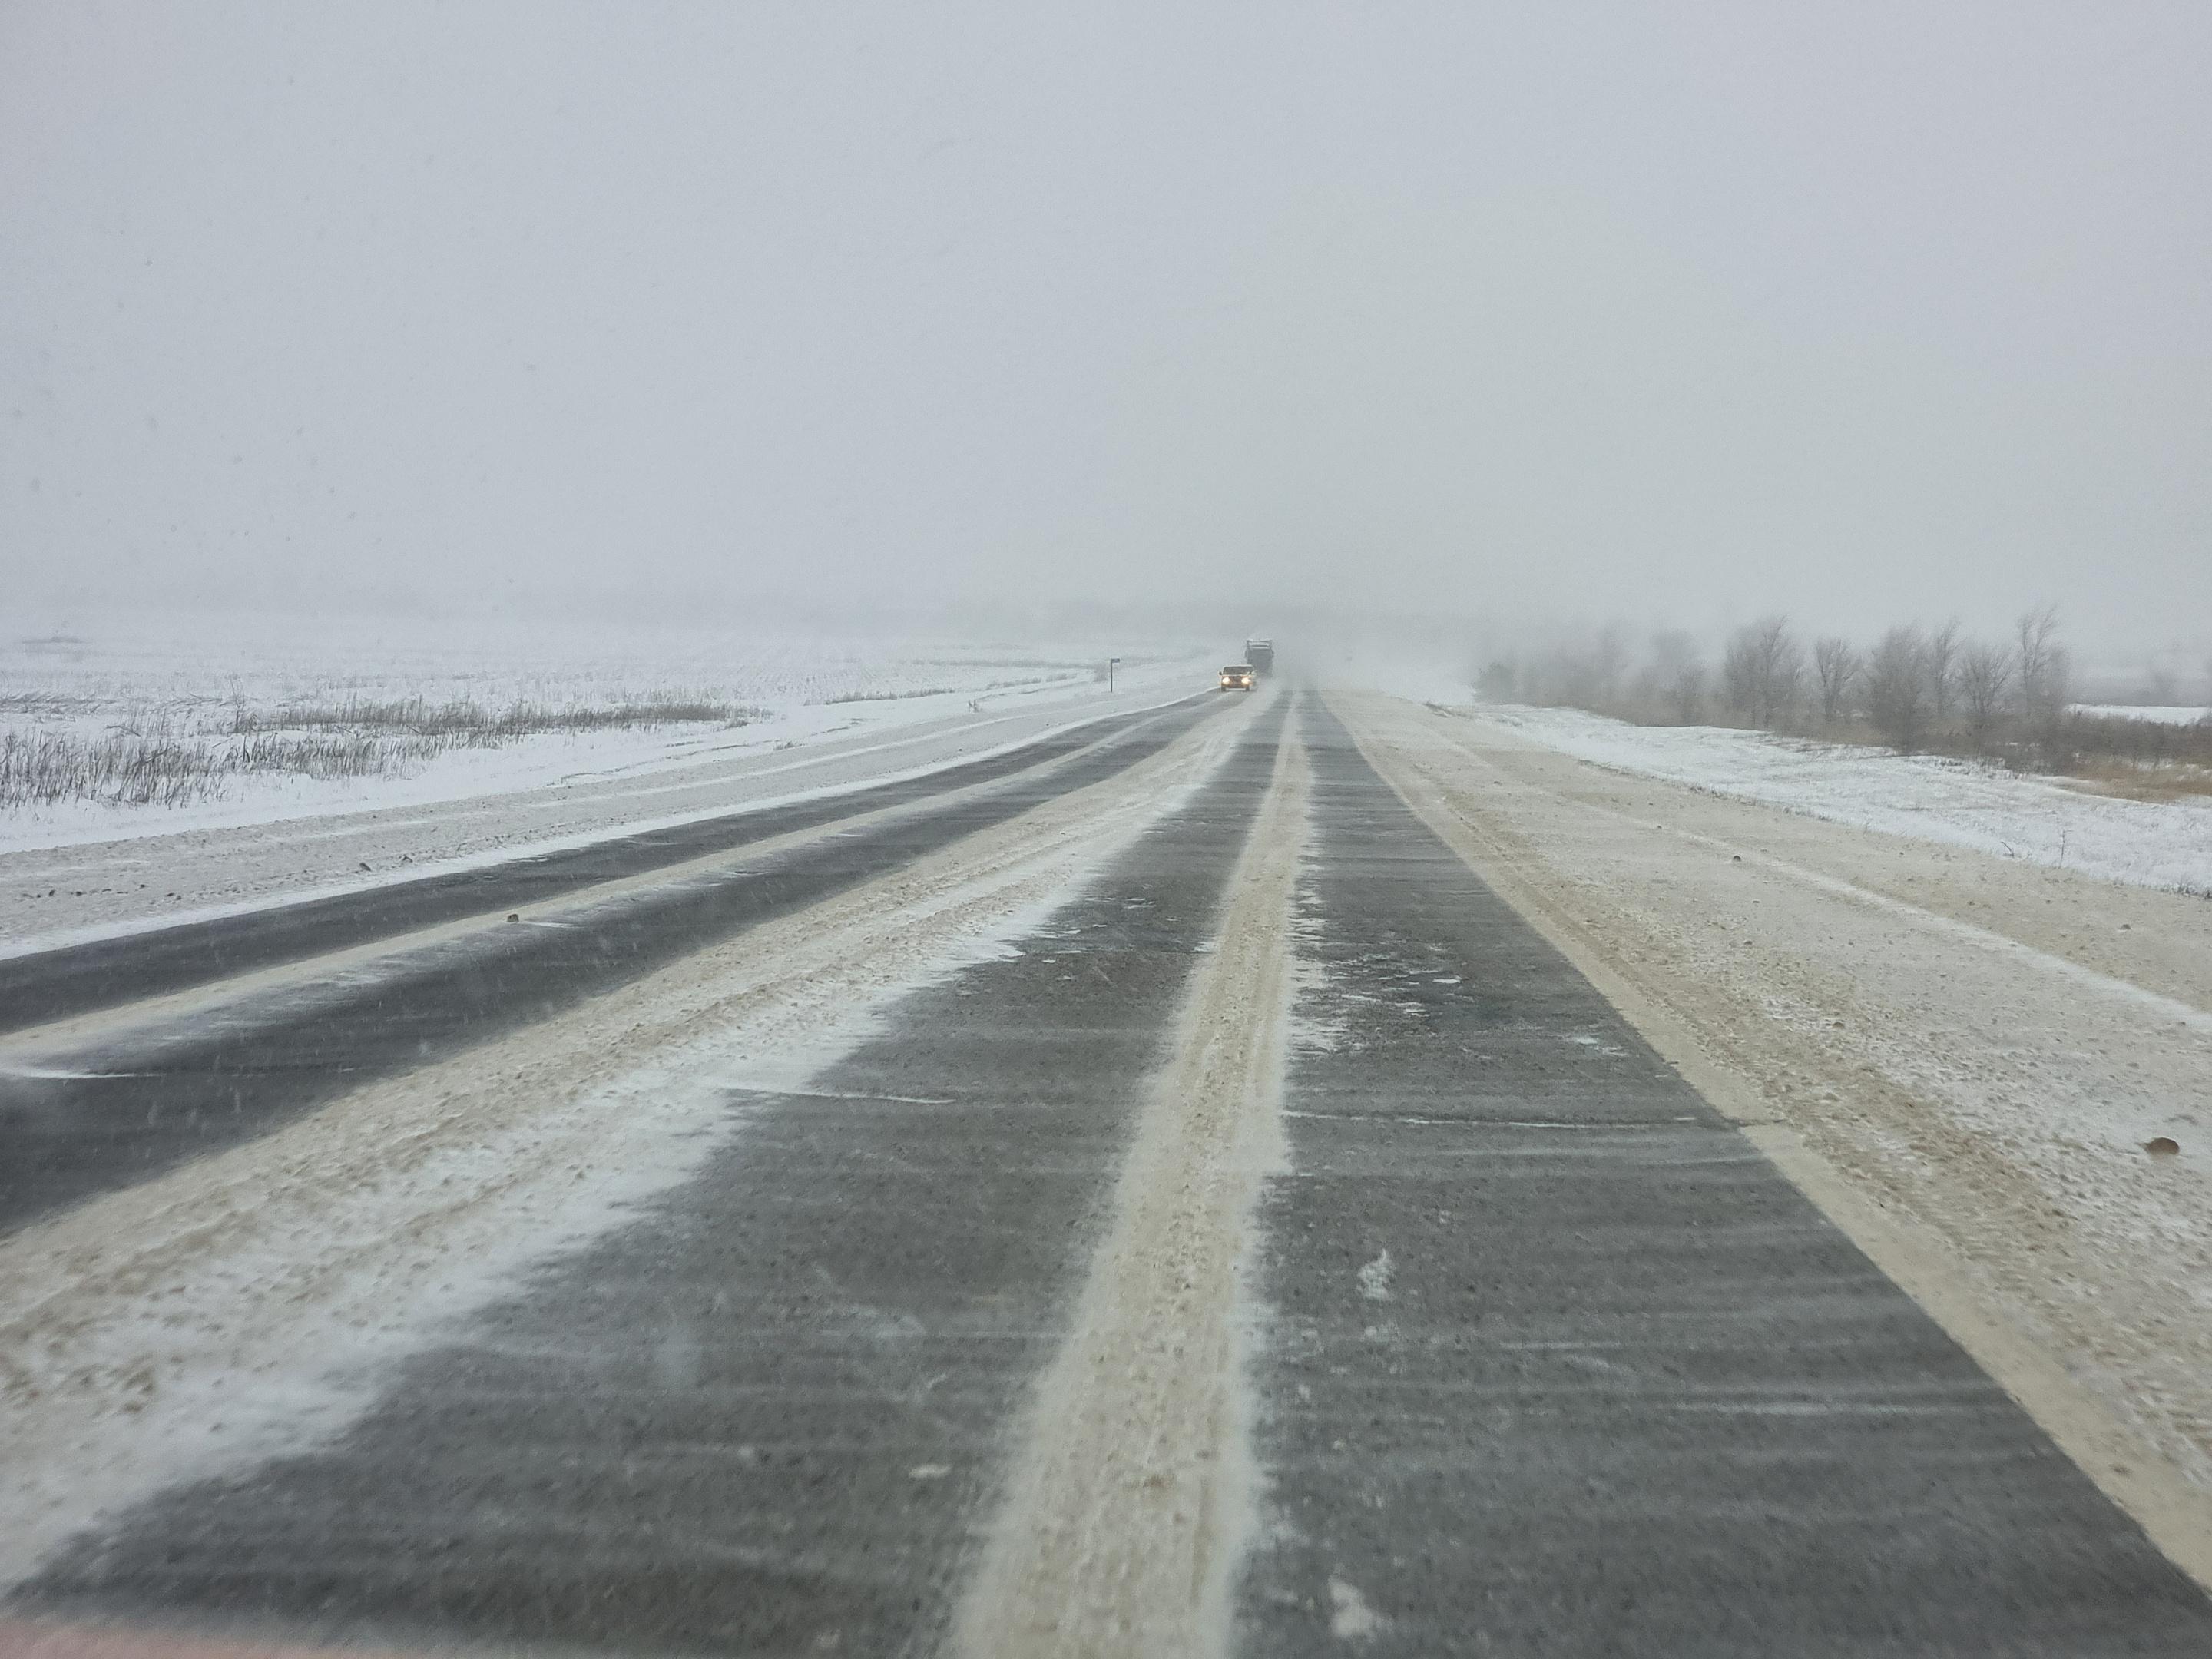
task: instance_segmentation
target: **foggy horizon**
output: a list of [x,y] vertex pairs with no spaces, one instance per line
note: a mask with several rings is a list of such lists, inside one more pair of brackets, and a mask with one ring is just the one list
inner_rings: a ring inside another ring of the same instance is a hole
[[1066,16],[1017,8],[179,8],[18,3],[0,15],[0,343],[9,368],[0,522],[17,610],[54,618],[153,604],[419,613],[1051,620],[1089,615],[1261,629],[1318,617],[1475,637],[1621,623],[1699,633],[1784,611],[1809,635],[1960,616],[1984,633],[2046,601],[2087,654],[2202,665],[2212,643],[2212,329],[2206,319],[2209,15],[2181,5],[1669,12],[1136,6]]

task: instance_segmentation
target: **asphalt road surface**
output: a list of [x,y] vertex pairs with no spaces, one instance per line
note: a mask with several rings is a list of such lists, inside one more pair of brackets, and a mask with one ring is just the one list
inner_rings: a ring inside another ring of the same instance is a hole
[[[562,1008],[769,918],[790,914],[864,879],[1135,764],[1205,718],[1214,706],[1202,699],[1160,713],[1088,726],[990,759],[866,791],[613,840],[590,848],[0,962],[0,1026],[27,1027],[465,918],[490,916],[495,925],[424,944],[367,974],[310,977],[262,994],[245,1007],[139,1026],[41,1054],[40,1066],[0,1074],[0,1232],[115,1185],[145,1179],[179,1161],[266,1131],[373,1077],[428,1061]],[[627,888],[579,916],[542,924],[522,911],[499,912],[697,862],[706,866],[662,883]],[[714,859],[823,825],[855,827],[746,859]]]
[[1240,1625],[1252,1653],[1336,1652],[1340,1630],[1371,1624],[1362,1652],[1785,1655],[2212,1653],[2212,1610],[2191,1585],[1926,1315],[1646,1046],[1589,984],[1412,816],[1324,711],[1313,711],[1316,854],[1299,908],[1315,974],[1299,1012],[1333,1041],[1299,1053],[1285,1097],[1291,1164],[1263,1199],[1260,1458],[1267,1479],[1267,1528],[1241,1586]]
[[[1268,945],[1297,968],[1287,1059],[1253,1096],[1282,1143],[1241,1218],[1245,1267],[1162,1304],[1164,1353],[1194,1307],[1232,1306],[1243,1339],[1181,1452],[1210,1469],[1205,1547],[1129,1593],[1189,1605],[1178,1652],[1841,1655],[2212,1654],[2212,1606],[1954,1341],[1647,1046],[1597,991],[1413,817],[1316,695],[1273,692],[1212,774],[999,952],[931,977],[800,1091],[732,1094],[725,1131],[696,1170],[387,1369],[362,1413],[313,1446],[168,1487],[98,1520],[13,1588],[0,1643],[88,1628],[441,1650],[912,1655],[958,1648],[1017,1468],[1066,1425],[1035,1391],[1075,1331],[1159,1102],[1208,985],[1246,860],[1295,799],[1304,861]],[[622,891],[573,925],[374,978],[363,996],[308,979],[299,1012],[82,1059],[77,1068],[146,1073],[4,1101],[7,1165],[41,1171],[9,1190],[18,1218],[52,1212],[268,1124],[342,1111],[358,1077],[569,1010],[628,975],[1121,770],[1203,721],[1212,702],[833,836]],[[1023,1650],[1133,1654],[1127,1626],[1069,1623]],[[173,1139],[163,1121],[238,1088],[233,1127]],[[483,985],[480,1018],[450,1015]]]
[[[483,866],[373,885],[354,891],[129,933],[0,960],[0,1034],[488,913],[515,910],[604,884],[648,873],[804,830],[921,802],[1019,775],[1075,752],[1143,730],[1153,743],[1175,726],[1151,710],[1085,723],[972,761],[870,787],[705,817]],[[1177,706],[1186,721],[1211,701],[1201,696]],[[1127,764],[1141,752],[1124,744],[1115,750]]]

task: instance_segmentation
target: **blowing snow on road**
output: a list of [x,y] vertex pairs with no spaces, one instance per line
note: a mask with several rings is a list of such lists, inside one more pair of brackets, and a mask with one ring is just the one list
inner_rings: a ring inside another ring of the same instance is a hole
[[[329,1644],[392,1651],[1168,1655],[1488,1652],[2200,1654],[2212,1648],[2212,1404],[2197,1122],[2212,1039],[2193,898],[2135,888],[2125,941],[2075,939],[2069,924],[2111,892],[2072,877],[1601,771],[1472,717],[1372,694],[1288,685],[1094,717],[975,761],[453,870],[54,941],[9,959],[0,1079],[2,1650],[55,1656],[272,1652]],[[1999,994],[2043,997],[2039,1041],[1990,1024]],[[2183,1154],[2147,1160],[2149,1131],[2179,1131]],[[2098,1060],[2131,1043],[2168,1073]]]

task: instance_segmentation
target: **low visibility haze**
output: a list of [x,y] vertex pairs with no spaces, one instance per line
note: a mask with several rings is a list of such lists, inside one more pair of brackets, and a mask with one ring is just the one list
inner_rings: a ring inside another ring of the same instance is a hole
[[2212,13],[2199,4],[1529,6],[98,5],[18,0],[0,11],[0,543],[18,599],[53,617],[149,600],[432,611],[1043,617],[1082,608],[1267,622],[1299,612],[1720,626],[1777,609],[1846,629],[1960,611],[1978,627],[2048,600],[2092,647],[2196,650],[2212,630]]

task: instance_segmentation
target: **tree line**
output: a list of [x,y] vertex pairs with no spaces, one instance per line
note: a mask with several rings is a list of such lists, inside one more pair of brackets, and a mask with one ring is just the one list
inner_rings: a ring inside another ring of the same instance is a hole
[[1970,636],[1956,618],[1935,627],[1900,623],[1864,646],[1838,634],[1803,639],[1783,614],[1769,615],[1735,629],[1724,641],[1717,664],[1709,664],[1692,635],[1661,631],[1638,653],[1624,629],[1607,629],[1527,659],[1495,660],[1478,676],[1477,692],[1486,700],[1576,707],[1648,724],[1731,723],[1759,729],[1881,743],[1905,754],[1927,750],[1980,756],[2030,769],[2071,769],[2083,755],[2212,764],[2212,725],[2179,726],[2084,714],[2074,708],[2075,674],[2055,605],[2030,608],[1999,638]]

